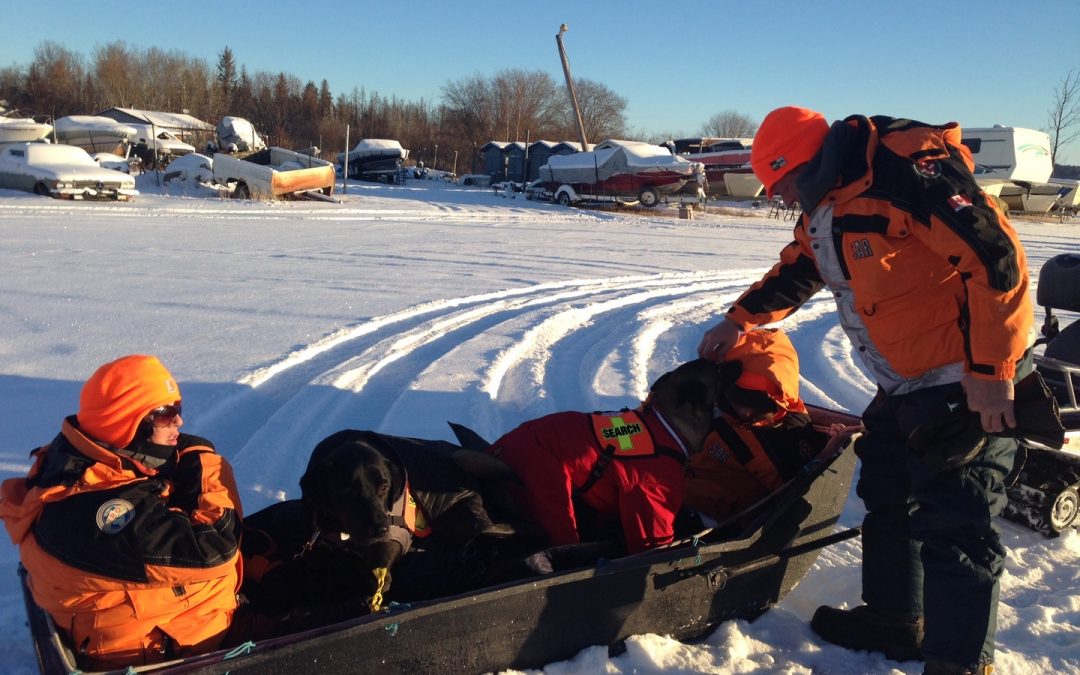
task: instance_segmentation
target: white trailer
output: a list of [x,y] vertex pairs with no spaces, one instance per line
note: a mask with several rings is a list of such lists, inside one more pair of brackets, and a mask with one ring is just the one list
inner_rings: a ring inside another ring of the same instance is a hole
[[1000,198],[1011,211],[1047,212],[1057,204],[1060,187],[1049,183],[1053,168],[1048,133],[1032,129],[996,125],[988,128],[962,128],[962,141],[971,151],[976,166],[975,178],[985,192]]

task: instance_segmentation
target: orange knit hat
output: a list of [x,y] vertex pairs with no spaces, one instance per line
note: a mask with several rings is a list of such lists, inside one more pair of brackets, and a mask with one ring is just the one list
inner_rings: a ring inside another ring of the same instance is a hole
[[751,148],[751,163],[754,173],[766,188],[768,197],[773,198],[775,184],[788,172],[812,159],[821,147],[830,128],[829,124],[822,113],[800,107],[788,106],[775,109],[766,116],[755,135]]
[[80,427],[86,434],[115,448],[124,448],[134,439],[138,425],[150,411],[160,406],[174,404],[181,399],[180,391],[172,375],[156,357],[143,355],[128,355],[99,367],[83,386],[80,397],[80,407],[77,416]]

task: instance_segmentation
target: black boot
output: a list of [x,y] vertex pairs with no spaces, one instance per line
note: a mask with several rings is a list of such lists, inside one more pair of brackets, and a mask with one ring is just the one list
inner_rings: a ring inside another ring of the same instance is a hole
[[928,658],[926,661],[923,675],[989,675],[994,672],[993,664],[963,665],[948,662],[934,658]]
[[843,610],[826,606],[819,607],[812,618],[811,629],[826,641],[849,649],[881,652],[891,659],[898,661],[922,660],[921,645],[923,634],[923,619],[909,620],[887,616],[866,605],[861,605],[848,610]]

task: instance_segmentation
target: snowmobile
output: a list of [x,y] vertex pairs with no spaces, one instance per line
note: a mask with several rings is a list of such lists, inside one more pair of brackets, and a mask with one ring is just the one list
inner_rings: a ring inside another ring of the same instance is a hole
[[[851,448],[855,433],[828,434],[831,425],[858,426],[858,417],[811,406],[812,419],[820,440],[820,450],[798,475],[773,494],[724,523],[686,535],[670,545],[626,556],[576,562],[545,574],[495,585],[458,595],[409,604],[391,604],[388,609],[319,628],[139,669],[142,673],[287,673],[488,672],[509,669],[533,669],[573,657],[588,646],[605,645],[618,654],[626,637],[651,631],[687,641],[706,635],[724,620],[756,618],[778,602],[804,578],[822,548],[859,535],[859,528],[833,532],[849,493],[856,460]],[[80,672],[80,663],[64,632],[34,602],[22,568],[24,600],[42,674]]]
[[1007,494],[1008,500],[1004,513],[1006,518],[1028,526],[1049,536],[1056,536],[1074,526],[1079,526],[1080,492],[1080,319],[1059,330],[1059,319],[1053,311],[1080,312],[1080,254],[1071,253],[1058,255],[1048,260],[1040,270],[1036,302],[1045,309],[1045,318],[1037,345],[1046,345],[1043,354],[1034,356],[1036,368],[1053,394],[1066,432],[1064,444],[1058,449],[1022,438]]

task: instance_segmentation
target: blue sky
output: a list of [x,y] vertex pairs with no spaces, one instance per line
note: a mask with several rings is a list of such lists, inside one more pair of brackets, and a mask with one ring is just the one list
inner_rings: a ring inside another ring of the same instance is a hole
[[[1045,128],[1054,90],[1071,68],[1080,72],[1080,2],[1075,0],[971,1],[788,0],[725,2],[619,0],[608,2],[550,0],[519,2],[409,0],[300,3],[186,0],[174,4],[51,0],[32,21],[23,21],[0,42],[0,65],[28,64],[40,42],[51,38],[88,58],[96,47],[121,39],[134,46],[178,50],[213,62],[226,44],[250,71],[288,72],[305,81],[326,79],[335,95],[360,87],[401,98],[438,100],[443,83],[474,74],[490,75],[502,68],[540,69],[563,81],[555,37],[561,22],[569,25],[565,40],[574,76],[601,81],[628,100],[628,122],[637,134],[694,135],[712,114],[731,109],[759,120],[772,108],[790,103],[815,108],[833,120],[855,113],[908,117],[934,123],[957,121],[968,127],[994,125]],[[1063,150],[1058,161],[1080,165],[1080,141]],[[2,11],[10,17],[11,0]]]

